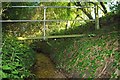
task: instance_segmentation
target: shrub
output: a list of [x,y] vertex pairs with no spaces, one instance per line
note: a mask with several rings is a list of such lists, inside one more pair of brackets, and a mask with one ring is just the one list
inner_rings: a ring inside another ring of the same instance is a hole
[[2,78],[13,79],[18,79],[23,80],[25,78],[30,77],[31,74],[29,69],[31,69],[29,68],[33,65],[34,61],[34,57],[33,54],[34,52],[25,44],[18,41],[17,40],[17,39],[12,37],[6,36],[3,38],[2,53],[3,54],[0,54],[1,57],[2,55],[2,71],[0,71],[0,73],[2,76]]

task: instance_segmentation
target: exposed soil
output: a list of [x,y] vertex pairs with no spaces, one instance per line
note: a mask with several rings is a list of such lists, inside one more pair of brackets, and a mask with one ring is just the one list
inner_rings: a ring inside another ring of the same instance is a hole
[[50,59],[50,58],[41,53],[36,53],[36,62],[33,68],[33,71],[32,71],[36,76],[38,78],[66,78],[63,74],[56,69],[53,63]]

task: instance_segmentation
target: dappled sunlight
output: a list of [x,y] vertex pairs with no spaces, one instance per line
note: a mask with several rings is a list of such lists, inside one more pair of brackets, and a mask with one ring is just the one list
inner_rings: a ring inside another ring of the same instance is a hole
[[[3,49],[0,53],[0,57],[2,57],[2,61],[0,67],[2,71],[0,71],[0,76],[1,74],[3,79],[13,80],[37,80],[43,78],[48,79],[61,78],[66,80],[69,78],[97,78],[95,79],[102,78],[108,78],[115,79],[120,78],[120,43],[119,45],[120,34],[119,36],[120,31],[119,26],[120,28],[120,6],[119,2],[115,4],[109,3],[112,5],[108,6],[108,2],[83,2],[77,1],[79,2],[38,2],[40,3],[32,2],[20,2],[22,3],[14,2],[8,2],[0,3],[0,5],[2,4],[2,33],[3,33],[1,37],[2,41],[0,50]],[[106,9],[110,9],[109,11]]]

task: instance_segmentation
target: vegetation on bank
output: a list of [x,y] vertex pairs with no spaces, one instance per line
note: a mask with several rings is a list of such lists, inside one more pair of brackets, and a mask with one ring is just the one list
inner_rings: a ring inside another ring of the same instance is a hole
[[0,76],[1,74],[2,78],[13,79],[24,80],[24,78],[32,77],[32,75],[30,71],[30,69],[33,65],[34,61],[34,52],[27,44],[20,42],[15,38],[10,36],[5,35],[4,37],[3,35],[3,40],[2,51],[0,55],[1,57],[2,55],[2,71],[0,71]]
[[[116,77],[115,71],[117,70],[115,69],[119,69],[119,61],[120,63],[118,48],[119,43],[118,42],[118,33],[116,32],[112,32],[114,33],[109,33],[101,35],[98,35],[94,37],[90,36],[81,38],[72,38],[62,39],[50,40],[47,42],[41,42],[37,41],[36,44],[41,48],[37,48],[42,52],[47,54],[47,52],[56,64],[56,67],[59,69],[65,70],[66,72],[71,73],[71,75],[76,73],[76,71],[79,75],[79,77],[84,77],[88,78],[93,77],[95,78],[100,77],[104,78],[105,77]],[[105,67],[105,71],[104,69]]]
[[[76,77],[89,78],[99,78],[97,77],[103,78],[107,77],[116,78],[120,75],[116,72],[120,70],[120,60],[119,41],[120,37],[119,33],[120,33],[119,25],[120,17],[119,19],[120,13],[119,15],[120,11],[119,5],[112,10],[114,11],[109,14],[110,13],[105,13],[106,16],[100,18],[100,25],[101,29],[99,30],[95,30],[94,25],[95,27],[95,22],[86,22],[86,24],[82,24],[82,26],[78,21],[73,27],[66,30],[58,30],[57,32],[58,27],[56,28],[56,24],[54,23],[50,23],[51,25],[55,25],[55,26],[49,29],[51,30],[49,34],[50,35],[55,35],[76,34],[85,34],[87,35],[79,38],[71,38],[51,39],[47,40],[49,41],[37,40],[23,41],[19,41],[14,37],[17,36],[22,36],[24,37],[33,35],[38,36],[36,35],[41,36],[42,34],[42,28],[43,24],[41,23],[3,23],[3,33],[6,33],[3,37],[2,47],[2,51],[0,55],[1,58],[2,56],[2,64],[0,67],[2,70],[1,69],[0,73],[3,78],[13,79],[17,79],[21,80],[29,77],[31,78],[33,74],[31,74],[30,69],[33,65],[35,63],[34,60],[34,51],[42,52],[43,53],[51,58],[56,65],[56,68],[65,72],[65,76],[72,78],[78,76]],[[24,8],[22,10],[25,15],[21,14],[21,9],[14,9],[10,7],[6,8],[3,7],[3,13],[2,15],[3,19],[17,19],[15,18],[20,19],[24,19],[29,18],[33,20],[34,19],[42,19],[43,17],[43,13],[39,14],[39,12],[43,12],[43,10],[41,9],[29,9]],[[72,16],[72,18],[78,17],[77,16],[77,12],[80,15],[86,12],[87,10],[87,13],[83,15],[89,17],[87,18],[91,18],[91,11],[86,9],[73,10],[75,15],[68,16],[66,10],[64,10],[60,9],[61,13],[62,14],[56,14],[60,12],[58,10],[51,9],[48,11],[51,15],[54,11],[58,19],[62,17],[68,19]],[[87,7],[89,3],[77,3],[74,5],[79,6],[81,6],[86,5]],[[22,5],[24,4],[22,3],[7,3],[7,5]],[[59,24],[64,28],[66,24],[66,22]],[[40,5],[52,5],[52,3],[51,4],[45,3],[40,3]],[[63,4],[66,6],[67,3],[57,3],[53,4],[53,5],[57,4],[61,5]],[[31,4],[28,3],[23,5],[35,5],[37,4]],[[49,15],[48,16],[49,19],[53,18],[53,16]],[[12,12],[12,14],[8,15],[10,14],[7,12]],[[37,12],[34,16],[33,12]],[[13,15],[16,10],[16,15]],[[27,10],[31,12],[29,14]],[[31,44],[32,45],[28,45],[26,44]],[[68,10],[69,14],[70,10]],[[99,4],[102,5],[103,3]],[[103,10],[106,11],[106,9]]]
[[57,34],[55,35],[71,34],[75,33],[80,34],[82,30],[83,31],[82,33],[88,35],[78,38],[71,38],[53,39],[48,39],[48,41],[37,41],[36,39],[32,45],[32,46],[36,51],[45,53],[46,55],[50,55],[51,59],[55,62],[56,66],[59,70],[63,70],[67,74],[66,76],[70,77],[70,76],[74,77],[74,73],[76,76],[76,72],[79,77],[92,78],[99,78],[97,77],[106,78],[104,77],[108,78],[109,77],[114,78],[118,77],[118,73],[117,75],[116,72],[119,68],[120,70],[120,62],[119,41],[120,37],[119,32],[120,34],[119,27],[119,14],[112,14],[110,12],[110,15],[105,17],[102,17],[100,20],[101,25],[101,29],[96,31],[97,30],[93,29],[91,30],[90,26],[91,28],[94,24],[89,22],[85,25],[81,25],[84,27],[79,26],[71,30],[68,29],[68,32],[65,31],[61,32],[57,32],[51,35]]

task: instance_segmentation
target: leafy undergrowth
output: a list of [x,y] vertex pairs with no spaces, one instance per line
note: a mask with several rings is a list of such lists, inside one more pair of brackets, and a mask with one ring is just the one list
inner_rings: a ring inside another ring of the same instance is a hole
[[[100,37],[90,38],[86,38],[78,40],[72,41],[74,42],[70,45],[65,47],[63,47],[63,51],[60,50],[60,48],[57,48],[56,50],[61,52],[57,52],[58,53],[53,55],[55,56],[53,59],[57,60],[58,57],[59,59],[57,63],[61,63],[56,67],[66,69],[66,71],[71,72],[71,71],[75,72],[74,71],[79,73],[80,77],[101,77],[99,76],[109,77],[111,76],[111,72],[109,72],[111,71],[110,67],[111,65],[112,69],[113,69],[112,71],[114,72],[115,67],[117,67],[119,60],[118,61],[119,57],[118,54],[120,53],[116,52],[115,51],[118,45],[117,38],[116,40],[117,36],[116,38],[114,35],[112,39],[109,38],[112,36],[103,37],[105,36],[98,36]],[[106,69],[102,72],[102,70],[103,70],[105,66],[107,66],[107,67],[109,71],[106,71]],[[108,67],[109,64],[111,64],[110,66]],[[114,65],[116,66],[114,67],[112,67]],[[59,46],[58,44],[56,47]],[[107,72],[109,73],[104,73],[105,72]],[[55,42],[51,43],[52,44]],[[62,45],[61,42],[60,44]],[[68,40],[67,42],[69,42]],[[59,55],[57,54],[59,53]],[[108,64],[106,65],[104,64]],[[106,75],[103,75],[104,74]]]
[[[57,66],[55,66],[59,69],[62,69],[68,72],[68,77],[72,76],[73,78],[76,73],[77,73],[77,76],[79,73],[79,77],[83,77],[87,78],[94,77],[103,77],[101,78],[110,77],[117,77],[116,70],[119,69],[120,59],[119,60],[120,55],[118,47],[119,43],[118,42],[118,33],[116,32],[112,32],[114,33],[103,34],[105,35],[100,35],[93,37],[75,38],[60,39],[54,40],[50,40],[45,44],[43,44],[43,43],[39,45],[37,42],[37,47],[38,45],[42,47],[41,50],[42,52],[46,53],[50,53],[51,57],[55,62]],[[48,50],[45,50],[46,49]]]
[[120,22],[119,24],[120,19],[119,16],[120,18],[120,13],[116,14],[114,14],[111,12],[109,13],[107,13],[106,16],[104,16],[99,19],[100,21],[100,28],[102,29],[98,30],[95,30],[95,22],[94,21],[90,22],[92,21],[87,21],[85,24],[78,26],[73,27],[66,30],[62,30],[58,31],[56,30],[52,33],[49,34],[52,35],[63,35],[67,34],[65,35],[74,34],[83,34],[98,33],[102,33],[114,31],[118,31],[119,29]]
[[17,41],[17,39],[13,37],[9,36],[7,36],[7,35],[3,37],[2,54],[1,52],[0,56],[2,56],[2,65],[0,67],[2,67],[2,71],[0,71],[0,73],[1,77],[6,79],[9,80],[13,80],[17,79],[20,80],[24,80],[24,78],[32,77],[32,75],[30,71],[30,69],[34,62],[34,51],[30,48],[29,47],[29,46],[21,42]]
[[[50,39],[47,41],[37,41],[37,40],[33,43],[35,48],[35,49],[39,51],[47,54],[48,53],[55,63],[57,68],[64,71],[67,73],[67,77],[94,78],[114,78],[120,76],[119,72],[120,70],[120,58],[119,41],[120,37],[119,33],[119,22],[118,24],[119,19],[119,15],[117,14],[113,15],[111,15],[101,18],[100,21],[101,29],[96,31],[95,31],[93,27],[94,23],[92,23],[88,22],[88,24],[78,27],[77,27],[73,29],[69,29],[67,33],[67,31],[64,31],[56,33],[54,33],[59,35],[64,34],[88,34],[88,36],[84,36],[80,38],[70,38],[54,39]],[[94,33],[96,35],[89,35],[90,33]],[[54,35],[53,33],[52,35]]]

